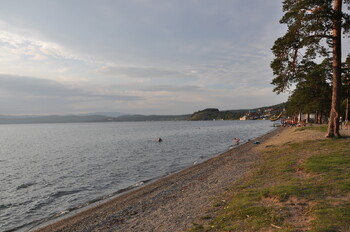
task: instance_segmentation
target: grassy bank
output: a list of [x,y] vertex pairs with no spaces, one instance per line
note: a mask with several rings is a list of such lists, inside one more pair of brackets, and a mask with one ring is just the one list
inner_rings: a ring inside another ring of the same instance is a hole
[[[218,196],[214,201],[212,209],[208,211],[206,215],[196,222],[190,231],[322,231],[326,232],[337,231],[350,231],[350,137],[345,137],[339,139],[313,140],[294,143],[286,143],[282,145],[272,145],[262,149],[262,161],[249,175],[233,184],[222,196]],[[307,127],[307,130],[324,130],[324,128]]]

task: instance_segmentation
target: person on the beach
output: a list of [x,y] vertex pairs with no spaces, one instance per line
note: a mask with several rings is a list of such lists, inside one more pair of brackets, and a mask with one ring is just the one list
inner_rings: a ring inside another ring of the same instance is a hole
[[349,120],[345,119],[344,124],[346,130],[348,130],[348,121]]
[[235,141],[235,145],[239,145],[240,139],[235,137],[234,140]]

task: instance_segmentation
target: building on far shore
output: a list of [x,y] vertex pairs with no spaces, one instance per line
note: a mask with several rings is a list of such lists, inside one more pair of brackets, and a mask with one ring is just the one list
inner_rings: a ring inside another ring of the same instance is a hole
[[281,114],[281,112],[285,112],[285,108],[284,107],[282,108],[272,108],[262,109],[250,110],[245,113],[246,114],[241,117],[240,116],[240,120],[255,120],[259,119],[263,120],[270,119],[270,118],[275,116]]

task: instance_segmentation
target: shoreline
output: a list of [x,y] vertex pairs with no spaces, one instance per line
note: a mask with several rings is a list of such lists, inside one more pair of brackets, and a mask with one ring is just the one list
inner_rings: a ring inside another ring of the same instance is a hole
[[254,144],[254,140],[262,142],[279,133],[284,128],[277,128],[259,137],[202,162],[166,176],[162,177],[140,186],[124,192],[116,196],[77,210],[56,219],[50,220],[31,229],[30,231],[42,232],[47,231],[182,231],[191,227],[195,218],[200,217],[211,204],[212,197],[224,191],[223,189],[237,179],[244,175],[259,159],[259,154],[253,148],[261,145]]

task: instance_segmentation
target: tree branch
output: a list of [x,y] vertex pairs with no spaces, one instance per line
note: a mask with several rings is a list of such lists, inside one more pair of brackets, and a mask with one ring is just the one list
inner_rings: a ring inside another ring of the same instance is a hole
[[313,14],[322,8],[320,7],[318,7],[314,9],[304,9],[305,12],[309,12]]
[[334,36],[325,34],[317,34],[313,35],[309,35],[308,38],[326,38],[331,39],[336,38]]

